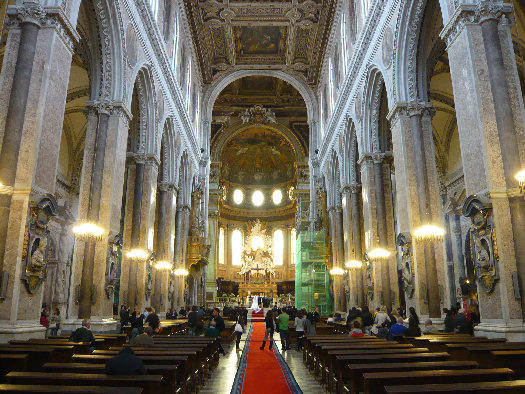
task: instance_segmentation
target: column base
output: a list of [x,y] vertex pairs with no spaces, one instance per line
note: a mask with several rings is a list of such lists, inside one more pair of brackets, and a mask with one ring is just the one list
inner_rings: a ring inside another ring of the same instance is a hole
[[521,323],[500,323],[496,322],[490,323],[486,322],[484,323],[482,322],[474,328],[474,336],[484,336],[488,338],[506,338],[510,342],[521,342],[525,341],[525,324]]
[[[103,318],[93,317],[90,319],[91,325],[91,331],[94,333],[118,333],[118,326],[119,322],[112,318]],[[82,319],[68,319],[61,324],[62,333],[71,333],[76,329],[82,326]]]
[[41,325],[37,322],[21,322],[19,321],[14,323],[4,322],[0,322],[0,343],[5,344],[12,340],[42,339],[45,339],[46,328]]

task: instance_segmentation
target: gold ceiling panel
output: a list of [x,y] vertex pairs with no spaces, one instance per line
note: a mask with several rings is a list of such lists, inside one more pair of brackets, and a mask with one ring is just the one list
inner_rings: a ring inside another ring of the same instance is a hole
[[267,69],[280,69],[298,75],[311,85],[318,85],[324,53],[335,11],[337,0],[322,0],[274,1],[264,0],[250,1],[184,0],[186,10],[196,50],[203,82],[208,85],[227,72],[238,69],[255,69],[263,67]]

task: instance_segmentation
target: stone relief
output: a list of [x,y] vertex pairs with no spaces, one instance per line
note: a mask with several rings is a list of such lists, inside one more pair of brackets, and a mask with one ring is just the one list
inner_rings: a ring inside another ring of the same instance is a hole
[[117,281],[118,269],[121,260],[122,238],[121,234],[117,233],[108,243],[108,252],[105,282],[105,290],[107,298],[110,299],[113,297]]
[[413,270],[412,247],[412,242],[410,233],[404,232],[398,235],[396,239],[396,245],[400,248],[401,252],[401,262],[400,260],[401,265],[403,288],[408,298],[412,298],[414,294],[415,288],[415,280]]
[[471,222],[470,227],[470,240],[469,238],[471,258],[474,264],[474,268],[476,280],[481,289],[487,293],[492,293],[496,284],[499,279],[498,263],[499,259],[492,215],[492,204],[488,198],[477,196],[470,196],[465,200],[462,211],[463,216],[469,218]]
[[382,59],[385,69],[389,69],[392,63],[393,51],[393,33],[392,28],[388,26],[384,34],[382,45]]
[[40,286],[46,278],[46,267],[49,249],[49,236],[50,232],[48,228],[49,223],[52,217],[56,216],[57,212],[57,203],[55,197],[48,194],[36,198],[30,202],[29,214],[27,219],[26,228],[24,239],[24,248],[22,256],[22,260],[24,267],[21,277],[25,283],[29,293],[34,294],[39,290]]

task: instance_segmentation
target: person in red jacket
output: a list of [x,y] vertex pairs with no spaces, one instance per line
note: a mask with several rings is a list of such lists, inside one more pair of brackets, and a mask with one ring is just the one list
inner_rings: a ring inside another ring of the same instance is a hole
[[49,321],[48,319],[49,313],[47,310],[43,310],[45,311],[42,311],[40,319],[40,324],[46,328],[47,330],[49,327]]

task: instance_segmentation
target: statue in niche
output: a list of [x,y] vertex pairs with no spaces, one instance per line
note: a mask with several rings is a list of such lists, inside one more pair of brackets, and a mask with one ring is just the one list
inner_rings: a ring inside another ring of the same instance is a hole
[[170,304],[173,304],[173,301],[174,297],[173,297],[175,290],[175,285],[174,276],[171,272],[169,276],[168,292],[167,297],[168,295],[168,302],[169,300]]
[[373,269],[372,265],[369,260],[369,259],[366,253],[363,259],[366,267],[365,276],[365,281],[367,294],[369,301],[372,301],[374,296],[374,288],[373,273]]
[[118,268],[121,258],[122,238],[120,234],[116,234],[113,238],[108,244],[108,252],[106,272],[106,277],[105,290],[107,298],[110,299],[113,297],[115,288],[117,282]]
[[66,291],[66,273],[65,269],[60,269],[58,276],[57,274],[57,279],[55,287],[54,302],[59,303],[64,303],[66,300],[65,289]]
[[146,275],[145,294],[145,298],[147,302],[150,298],[152,293],[153,285],[153,271],[152,273],[153,264],[155,259],[155,255],[152,253],[146,264]]
[[485,293],[492,293],[499,278],[498,266],[499,256],[498,254],[492,215],[492,204],[488,198],[480,196],[470,196],[465,200],[462,211],[463,216],[470,218],[471,222],[471,227],[469,233],[470,239],[466,240],[470,242],[470,256],[474,264],[474,268],[476,280]]
[[401,251],[401,277],[404,291],[408,298],[412,298],[414,294],[415,288],[415,280],[413,272],[413,263],[411,245],[412,247],[411,237],[410,233],[406,232],[399,234],[396,239],[396,244],[400,247]]
[[46,277],[46,268],[49,250],[49,232],[48,226],[52,217],[56,216],[57,212],[57,202],[54,196],[47,194],[33,197],[30,203],[29,214],[27,218],[26,230],[24,237],[24,246],[22,256],[22,260],[25,266],[22,272],[21,279],[25,282],[27,289],[31,294],[35,294],[38,290]]

